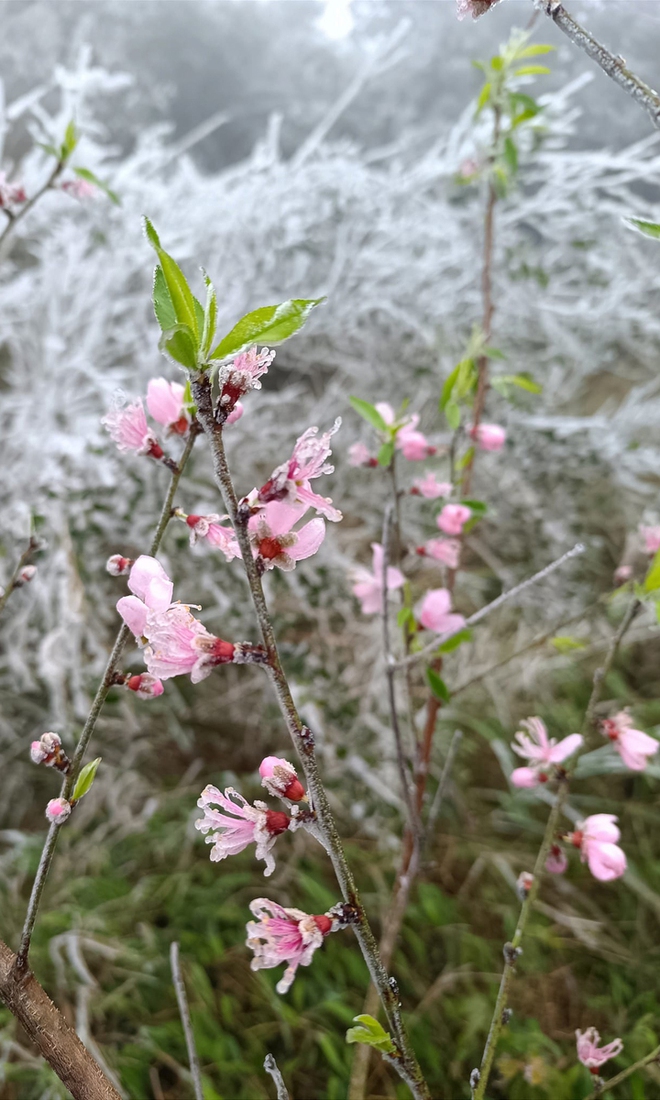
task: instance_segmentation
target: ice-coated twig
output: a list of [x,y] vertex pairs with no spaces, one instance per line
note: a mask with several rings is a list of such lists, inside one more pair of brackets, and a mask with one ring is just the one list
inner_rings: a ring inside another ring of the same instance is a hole
[[195,1100],[204,1100],[201,1075],[200,1065],[195,1043],[186,991],[180,964],[178,942],[173,941],[170,946],[170,966],[181,1020],[185,1038],[194,1092]]
[[[511,942],[504,946],[504,968],[479,1072],[480,1076],[474,1090],[474,1100],[484,1100],[486,1090],[500,1034],[504,1025],[504,1011],[507,1006],[508,993],[526,927],[538,894],[548,855],[556,832],[559,819],[568,797],[570,775],[568,771],[561,780],[555,801],[552,807],[534,866],[532,883],[522,904],[515,932]],[[639,602],[635,597],[629,605],[622,621],[612,639],[603,665],[594,672],[592,690],[581,730],[583,738],[581,753],[589,748],[588,737],[593,727],[596,707],[600,698],[604,681],[611,668],[620,643],[640,608]]]
[[[117,635],[102,678],[97,690],[74,753],[71,766],[63,781],[60,798],[68,800],[73,792],[78,774],[104,702],[114,682],[114,676],[130,632],[126,624],[122,625]],[[31,939],[43,890],[52,862],[60,828],[57,823],[51,823],[32,888],[15,965],[23,971],[27,968]],[[175,493],[198,434],[197,425],[193,423],[190,428],[189,437],[176,469],[173,473],[150,548],[149,553],[153,557],[157,552],[172,514],[172,506]]]
[[273,1055],[269,1053],[264,1060],[264,1069],[272,1078],[276,1088],[277,1096],[277,1100],[290,1100],[290,1095],[285,1084],[284,1080]]
[[5,590],[0,597],[0,611],[2,611],[13,591],[20,586],[20,575],[32,556],[39,548],[39,541],[35,536],[31,536],[27,545],[21,555],[14,571],[6,586]]
[[394,662],[394,667],[398,669],[405,668],[422,660],[434,653],[442,643],[446,641],[466,627],[470,627],[476,624],[507,601],[516,597],[527,588],[543,580],[557,569],[573,558],[585,552],[585,546],[579,543],[571,549],[532,576],[507,591],[466,619],[464,626],[445,635],[438,637],[424,647],[418,652]]
[[[11,237],[16,227],[47,191],[51,189],[65,167],[65,161],[59,159],[45,182],[20,208],[16,214],[11,213],[5,226],[0,235],[0,263],[5,259],[9,251]],[[9,212],[5,208],[4,213],[9,216]]]
[[428,1088],[410,1042],[401,1014],[398,989],[391,981],[381,960],[376,942],[343,849],[319,770],[316,757],[313,733],[303,724],[294,702],[287,678],[280,660],[273,627],[260,576],[253,556],[246,517],[240,510],[225,452],[222,426],[215,420],[210,378],[203,374],[192,377],[192,393],[198,409],[199,420],[209,441],[212,452],[214,475],[238,541],[256,615],[268,657],[268,667],[272,684],[291,739],[300,759],[307,783],[311,807],[316,817],[315,831],[329,855],[344,901],[351,906],[355,914],[353,928],[372,979],[378,991],[398,1053],[397,1057],[391,1060],[417,1100],[431,1100]]
[[628,68],[623,57],[613,54],[582,27],[566,10],[558,0],[534,0],[535,5],[546,14],[573,43],[597,63],[605,73],[647,111],[655,127],[660,129],[660,95]]

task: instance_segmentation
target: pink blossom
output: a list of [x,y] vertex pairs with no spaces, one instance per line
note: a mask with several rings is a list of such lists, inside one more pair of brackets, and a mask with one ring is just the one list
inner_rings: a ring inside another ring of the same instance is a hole
[[617,1056],[623,1049],[622,1039],[617,1038],[605,1046],[599,1047],[601,1039],[599,1034],[595,1027],[589,1027],[583,1034],[580,1030],[576,1030],[577,1054],[579,1061],[594,1073],[609,1060]]
[[[375,614],[383,611],[383,565],[384,557],[382,544],[372,543],[373,556],[372,561],[373,573],[360,565],[352,570],[352,577],[355,583],[352,588],[353,594],[362,602],[362,614]],[[393,591],[402,587],[405,582],[405,578],[399,569],[388,565],[387,574],[387,591]]]
[[90,181],[80,178],[69,180],[65,180],[60,184],[60,188],[74,198],[81,201],[96,196],[98,190]]
[[388,426],[392,426],[395,421],[395,413],[391,405],[386,402],[378,402],[374,406],[384,422]]
[[506,430],[497,424],[481,424],[477,427],[470,430],[470,436],[481,450],[490,451],[500,451],[504,445],[506,438]]
[[48,821],[54,824],[61,825],[67,820],[71,813],[72,808],[71,803],[62,798],[55,798],[48,802],[45,812]]
[[616,586],[621,586],[631,579],[633,571],[631,565],[620,565],[615,571],[613,579]]
[[134,563],[133,559],[124,557],[121,555],[117,554],[111,556],[106,563],[106,571],[113,576],[127,575]]
[[616,843],[620,836],[620,831],[616,824],[617,816],[609,814],[598,814],[590,816],[580,823],[570,838],[574,846],[580,848],[582,861],[588,863],[591,873],[601,881],[610,881],[619,877],[625,872],[627,864],[625,853]]
[[162,681],[147,673],[143,673],[129,676],[125,682],[125,687],[129,690],[135,693],[138,698],[145,699],[153,698],[162,695],[164,691],[164,687]]
[[318,437],[318,427],[310,427],[298,438],[290,459],[275,469],[266,483],[258,492],[258,501],[263,504],[274,501],[291,505],[303,503],[307,507],[313,507],[317,513],[334,522],[342,520],[342,514],[334,507],[330,498],[325,498],[313,492],[310,485],[310,480],[334,472],[334,467],[325,461],[331,454],[330,439],[341,427],[341,418],[337,418],[332,428],[327,432]]
[[457,16],[459,20],[463,20],[468,14],[475,20],[491,9],[500,0],[456,0],[457,8]]
[[469,180],[479,173],[481,167],[478,161],[473,158],[469,158],[464,159],[459,168],[458,173],[461,178],[465,180]]
[[[277,836],[287,830],[291,819],[284,812],[270,810],[264,802],[256,801],[253,806],[246,801],[241,794],[231,787],[226,788],[224,794],[214,786],[206,785],[196,805],[204,811],[204,817],[195,821],[195,827],[205,835],[214,830],[205,841],[213,845],[210,855],[211,861],[217,862],[242,851],[253,842],[256,846],[256,858],[266,861],[265,876],[269,876],[275,868],[275,860],[271,852]],[[213,807],[220,806],[224,813]]]
[[0,208],[4,208],[11,205],[23,203],[27,201],[27,195],[22,185],[13,183],[7,180],[5,172],[0,172]]
[[32,581],[37,572],[37,566],[33,565],[25,565],[14,581],[14,586],[19,587]]
[[45,732],[39,739],[31,742],[30,755],[32,762],[38,765],[43,764],[49,767],[56,767],[59,771],[68,769],[69,762],[63,750],[61,738],[55,732]]
[[314,518],[296,531],[292,528],[307,510],[307,504],[290,505],[282,502],[272,501],[250,518],[248,525],[254,556],[259,558],[263,564],[264,569],[269,570],[277,567],[285,571],[292,571],[298,561],[308,558],[317,552],[325,537],[325,524],[322,518]]
[[414,415],[409,424],[400,428],[396,436],[395,446],[402,452],[404,458],[410,461],[420,461],[436,453],[437,448],[430,445],[424,434],[414,428],[419,419],[418,415]]
[[298,778],[296,770],[286,759],[270,756],[263,759],[259,767],[262,785],[273,797],[283,797],[293,801],[299,801],[305,798],[305,790]]
[[360,442],[355,442],[348,448],[348,457],[349,465],[356,467],[363,466],[374,467],[378,465],[377,459],[372,457],[368,449],[364,443]]
[[199,515],[195,514],[186,515],[179,509],[174,513],[186,523],[190,530],[190,546],[194,545],[200,539],[204,539],[212,546],[221,550],[228,562],[241,555],[240,548],[232,527],[220,524],[220,519],[227,519],[228,515],[220,516],[216,514]]
[[582,744],[583,738],[578,734],[569,735],[558,743],[554,738],[549,739],[545,725],[539,717],[532,717],[520,723],[527,732],[519,731],[515,734],[515,739],[512,748],[518,755],[530,761],[532,767],[525,767],[514,770],[511,776],[512,783],[518,787],[534,787],[539,783],[546,782],[553,767],[574,754]]
[[460,542],[454,539],[448,539],[439,538],[429,540],[422,546],[417,548],[416,551],[419,556],[427,556],[446,565],[451,569],[457,569],[459,564],[460,554]]
[[275,351],[264,347],[259,353],[255,345],[236,357],[232,363],[221,367],[218,374],[220,392],[219,407],[226,421],[240,400],[249,390],[261,388],[260,378],[266,373],[275,356]]
[[566,870],[568,866],[568,860],[566,855],[562,848],[557,844],[553,844],[551,848],[545,864],[545,868],[549,873],[556,874],[563,874]]
[[660,526],[646,526],[640,525],[639,531],[644,541],[646,551],[649,555],[653,555],[660,550]]
[[436,519],[437,527],[446,534],[452,536],[456,536],[461,535],[464,524],[470,519],[472,513],[469,507],[459,504],[446,504]]
[[603,733],[613,742],[625,765],[632,770],[639,771],[644,770],[648,762],[648,757],[653,756],[658,750],[660,742],[640,730],[632,728],[632,719],[626,711],[622,711],[613,717],[602,722]]
[[465,624],[465,618],[459,614],[451,613],[451,594],[447,589],[441,588],[429,590],[425,595],[417,611],[417,620],[421,626],[439,635],[454,633],[463,628]]
[[184,435],[188,430],[190,423],[190,417],[184,406],[184,399],[185,389],[181,384],[168,381],[162,377],[150,379],[147,388],[147,409],[152,418],[175,434]]
[[287,963],[284,975],[276,987],[278,993],[285,994],[293,982],[298,966],[307,966],[311,963],[314,952],[322,945],[324,938],[333,930],[333,920],[326,915],[309,915],[297,909],[283,907],[265,898],[257,898],[250,903],[250,910],[257,920],[248,922],[246,944],[255,953],[251,965],[252,970],[269,969]]
[[422,478],[418,478],[413,482],[413,486],[410,491],[412,495],[421,495],[427,499],[436,499],[440,497],[448,497],[452,491],[452,486],[450,482],[441,482],[437,481],[435,473],[430,471]]
[[241,419],[245,411],[243,404],[239,401],[237,401],[227,418],[225,423],[229,425],[236,423]]
[[148,426],[141,398],[132,404],[111,409],[101,421],[122,453],[132,452],[139,454],[149,455],[157,459],[161,459],[164,453],[157,440]]

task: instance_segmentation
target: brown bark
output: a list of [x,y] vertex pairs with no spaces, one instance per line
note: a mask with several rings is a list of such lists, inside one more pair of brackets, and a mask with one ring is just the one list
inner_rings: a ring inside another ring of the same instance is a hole
[[16,969],[17,956],[0,940],[0,999],[19,1021],[44,1058],[76,1100],[122,1100],[119,1094],[71,1027],[30,972],[19,975]]

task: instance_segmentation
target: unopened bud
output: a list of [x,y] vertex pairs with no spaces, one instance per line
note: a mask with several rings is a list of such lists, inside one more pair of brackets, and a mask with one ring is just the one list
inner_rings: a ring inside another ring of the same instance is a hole
[[20,572],[14,582],[15,587],[19,587],[31,581],[37,573],[37,567],[34,565],[26,565]]
[[121,555],[117,554],[111,556],[106,563],[106,569],[109,574],[113,576],[118,576],[128,574],[134,562],[132,559],[124,557]]
[[523,902],[528,895],[534,880],[534,875],[524,870],[519,876],[517,881],[516,888],[519,897]]
[[298,779],[296,769],[286,759],[269,756],[262,761],[259,767],[259,772],[262,778],[262,786],[274,797],[281,797],[294,801],[299,801],[305,798],[305,789]]
[[54,824],[61,825],[67,820],[71,813],[72,807],[70,803],[64,799],[60,798],[56,798],[49,801],[47,805],[45,813],[48,820]]
[[481,1076],[480,1072],[478,1068],[474,1068],[470,1075],[469,1081],[471,1089],[474,1090],[478,1086]]
[[54,767],[63,772],[68,772],[70,762],[63,749],[59,735],[53,732],[45,732],[39,740],[32,741],[30,749],[30,756],[33,763],[40,764],[50,767]]
[[164,688],[161,680],[147,673],[133,675],[127,678],[124,682],[124,686],[129,690],[135,693],[138,698],[145,699],[153,698],[163,694]]

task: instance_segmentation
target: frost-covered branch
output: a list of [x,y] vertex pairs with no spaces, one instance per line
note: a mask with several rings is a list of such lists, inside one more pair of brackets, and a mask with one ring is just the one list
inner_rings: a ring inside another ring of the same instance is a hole
[[290,1096],[283,1078],[273,1055],[269,1053],[264,1060],[264,1068],[271,1077],[275,1085],[277,1094],[277,1100],[290,1100]]
[[178,942],[172,941],[170,948],[170,964],[175,991],[186,1044],[193,1085],[195,1100],[204,1100],[199,1058],[197,1053],[185,985],[180,964]]
[[12,575],[3,591],[0,587],[0,612],[2,611],[13,591],[31,580],[36,571],[36,567],[28,565],[30,559],[40,548],[40,540],[33,534],[22,553]]

